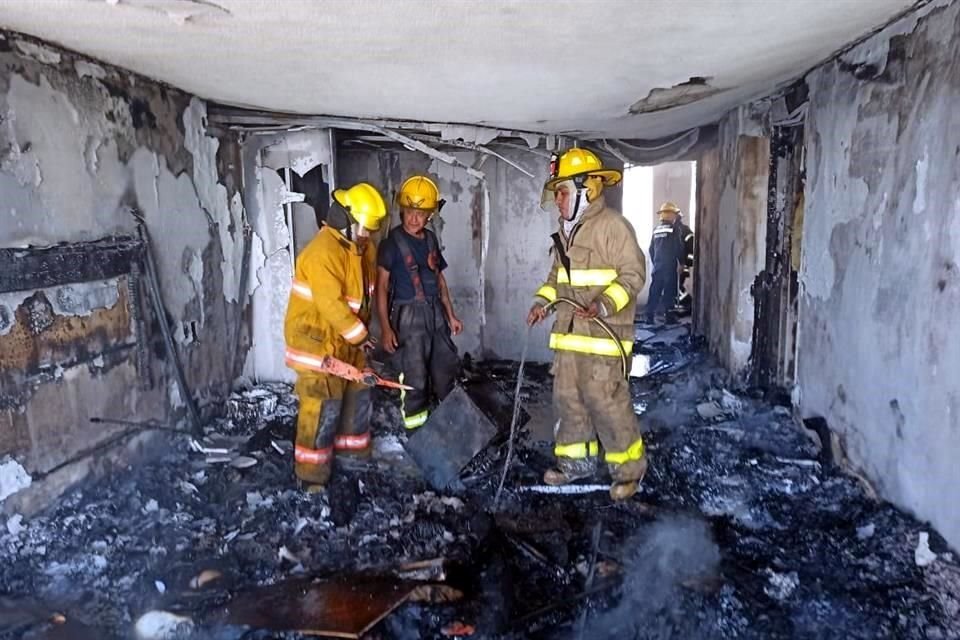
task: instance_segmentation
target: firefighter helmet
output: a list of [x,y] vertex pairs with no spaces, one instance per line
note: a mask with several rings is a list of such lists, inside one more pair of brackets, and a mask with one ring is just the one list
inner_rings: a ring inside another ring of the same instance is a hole
[[368,183],[362,182],[347,189],[338,189],[334,191],[333,196],[336,201],[347,210],[354,221],[370,231],[378,231],[387,213],[387,208],[383,198],[374,186]]
[[563,153],[556,162],[551,161],[551,174],[545,186],[546,190],[553,191],[559,183],[567,180],[591,176],[595,176],[601,179],[604,186],[611,186],[621,182],[622,174],[619,170],[605,169],[597,155],[587,149],[573,148]]

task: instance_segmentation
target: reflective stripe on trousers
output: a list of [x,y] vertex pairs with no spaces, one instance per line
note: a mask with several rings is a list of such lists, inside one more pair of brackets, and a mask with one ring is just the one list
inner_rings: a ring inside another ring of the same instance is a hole
[[554,450],[555,457],[562,457],[574,459],[583,459],[589,457],[597,457],[599,454],[599,443],[596,439],[588,442],[582,442],[566,444],[556,444]]
[[644,455],[644,444],[642,438],[639,438],[630,445],[627,450],[619,452],[605,452],[604,458],[607,463],[612,464],[624,464],[631,461],[637,461],[642,459]]
[[[412,415],[407,416],[405,402],[407,393],[405,389],[401,389],[400,395],[401,397],[401,411],[404,421],[404,425],[406,429],[415,429],[425,424],[429,416],[429,410],[424,410]],[[404,374],[400,373],[398,380],[402,385],[404,381]]]
[[353,435],[337,435],[335,438],[335,449],[340,450],[363,450],[368,448],[371,442],[371,436],[369,431],[363,434]]
[[333,448],[312,449],[299,445],[295,445],[295,461],[301,463],[312,464],[317,465],[329,462],[333,454]]

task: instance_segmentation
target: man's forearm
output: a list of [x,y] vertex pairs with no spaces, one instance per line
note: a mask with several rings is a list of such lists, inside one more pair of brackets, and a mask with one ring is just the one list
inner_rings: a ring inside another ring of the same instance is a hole
[[387,297],[387,293],[384,291],[377,291],[376,303],[377,314],[381,330],[386,329],[392,329],[389,320],[389,314]]
[[449,321],[456,318],[446,281],[442,274],[441,274],[438,280],[441,302]]

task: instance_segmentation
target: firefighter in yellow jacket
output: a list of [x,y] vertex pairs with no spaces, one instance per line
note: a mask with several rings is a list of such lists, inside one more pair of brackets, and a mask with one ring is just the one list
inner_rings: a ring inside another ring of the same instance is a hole
[[[628,358],[632,351],[636,298],[645,281],[645,258],[630,223],[617,211],[606,206],[603,188],[620,182],[622,173],[604,168],[597,156],[588,150],[574,148],[551,161],[551,175],[545,186],[544,205],[552,197],[560,215],[560,230],[553,235],[553,266],[545,283],[537,292],[527,320],[531,326],[543,320],[550,309],[556,308],[556,317],[550,337],[550,347],[555,351],[553,401],[559,419],[555,432],[556,467],[545,472],[544,482],[558,486],[593,474],[601,452],[614,480],[609,493],[614,500],[628,499],[635,493],[648,465],[637,419],[633,412],[628,383],[622,372],[621,349],[592,318],[601,317],[616,334]],[[584,309],[579,311],[565,304],[549,305],[560,298],[570,298]]]
[[324,373],[321,365],[324,356],[330,356],[359,368],[365,366],[365,353],[373,347],[368,331],[376,272],[376,249],[369,235],[378,230],[387,214],[385,202],[377,190],[368,183],[360,183],[346,190],[336,190],[324,225],[298,257],[284,326],[287,365],[297,371],[296,392],[300,400],[295,447],[295,474],[308,487],[326,484],[330,477],[334,452],[367,456],[371,447],[370,422],[372,409],[370,388]]

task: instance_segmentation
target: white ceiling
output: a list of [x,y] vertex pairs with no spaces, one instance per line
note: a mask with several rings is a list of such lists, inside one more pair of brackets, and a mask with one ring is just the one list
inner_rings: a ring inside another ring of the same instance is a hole
[[[231,104],[310,114],[484,124],[522,130],[652,138],[715,120],[728,109],[793,77],[914,3],[910,0],[140,0],[4,0],[0,5],[0,25],[52,41],[208,98]],[[668,88],[696,76],[710,78],[710,85],[722,91],[684,107],[632,116],[628,109],[656,88]]]

